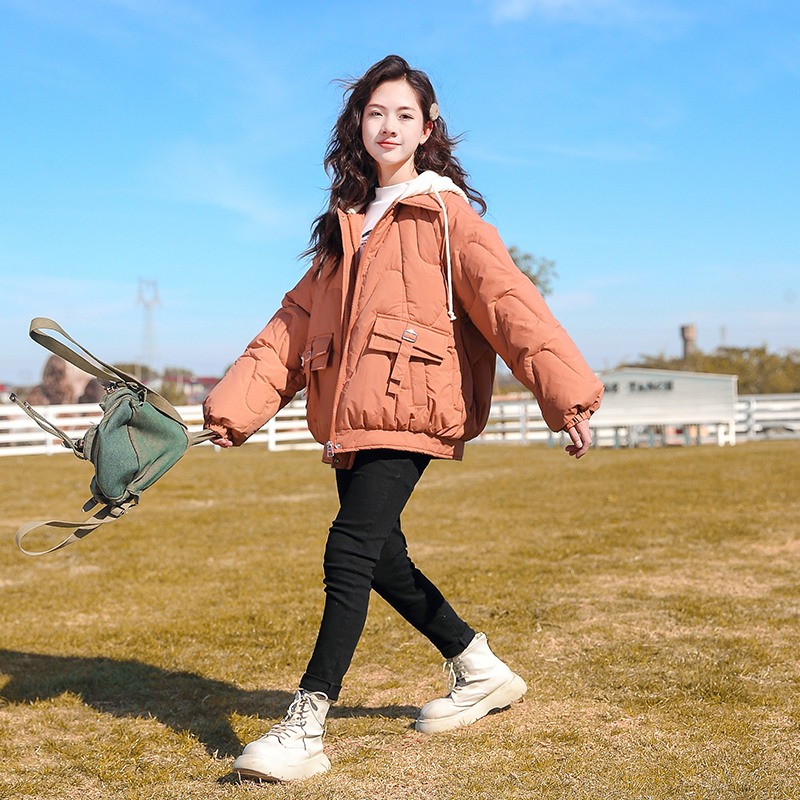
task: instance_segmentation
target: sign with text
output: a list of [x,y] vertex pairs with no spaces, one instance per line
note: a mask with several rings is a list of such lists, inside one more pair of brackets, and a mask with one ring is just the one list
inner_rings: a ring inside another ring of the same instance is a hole
[[717,423],[726,422],[735,418],[736,390],[736,376],[633,368],[622,368],[598,374],[605,386],[605,395],[600,409],[595,416],[597,424],[610,425],[676,425]]

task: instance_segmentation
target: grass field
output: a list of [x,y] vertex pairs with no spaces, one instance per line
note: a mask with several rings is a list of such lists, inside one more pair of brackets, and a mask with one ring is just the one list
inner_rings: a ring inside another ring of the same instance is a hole
[[242,743],[260,735],[284,713],[310,653],[322,605],[321,560],[326,530],[336,510],[332,474],[312,452],[270,453],[256,445],[225,453],[199,447],[144,496],[142,505],[126,518],[60,552],[34,560],[15,551],[12,532],[28,519],[74,516],[86,498],[91,469],[68,456],[0,459],[1,505],[0,778],[1,798],[271,798],[319,800],[369,798],[529,798],[583,800],[665,798],[793,798],[800,797],[800,442],[766,442],[724,447],[594,451],[577,463],[558,450],[509,446],[471,446],[462,464],[436,462],[428,469],[403,518],[413,558],[530,685],[524,701],[457,732],[424,737],[411,727],[419,706],[447,688],[439,655],[377,597],[339,703],[329,717],[326,745],[334,770],[302,784],[233,783],[229,768]]

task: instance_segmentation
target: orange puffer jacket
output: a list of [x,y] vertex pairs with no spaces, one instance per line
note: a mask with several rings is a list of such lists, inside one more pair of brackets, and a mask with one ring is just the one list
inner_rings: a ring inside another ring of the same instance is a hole
[[480,434],[488,419],[494,378],[495,352],[508,364],[516,378],[534,393],[549,427],[555,431],[571,427],[597,409],[604,389],[529,279],[513,263],[495,228],[481,219],[454,183],[430,171],[418,176],[376,224],[359,259],[358,252],[364,216],[361,212],[340,213],[344,255],[336,271],[327,270],[317,277],[314,265],[285,297],[281,307],[205,401],[206,426],[241,444],[299,392],[306,389],[308,426],[315,439],[326,446],[324,460],[340,467],[352,464],[352,454],[363,449],[386,448],[426,453],[436,457],[461,459],[464,442]]

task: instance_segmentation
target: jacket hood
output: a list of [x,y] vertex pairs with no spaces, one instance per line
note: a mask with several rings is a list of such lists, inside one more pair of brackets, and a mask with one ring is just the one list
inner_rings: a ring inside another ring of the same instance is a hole
[[420,195],[432,195],[436,196],[442,192],[454,192],[468,202],[468,198],[461,188],[456,185],[450,178],[440,175],[433,171],[429,170],[420,174],[410,182],[408,186],[397,200],[399,202],[410,197]]
[[[468,198],[461,188],[456,185],[450,178],[440,175],[434,171],[429,170],[420,174],[412,180],[395,202],[400,202],[411,197],[422,195],[430,195],[435,196],[443,192],[453,192],[469,203]],[[364,211],[365,203],[346,210],[349,215]]]

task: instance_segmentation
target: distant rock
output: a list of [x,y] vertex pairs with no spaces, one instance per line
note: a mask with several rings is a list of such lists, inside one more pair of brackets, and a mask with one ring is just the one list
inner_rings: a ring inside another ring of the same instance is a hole
[[56,355],[51,355],[45,365],[41,384],[33,388],[28,394],[27,401],[32,405],[55,405],[98,402],[104,393],[104,389],[97,379]]

